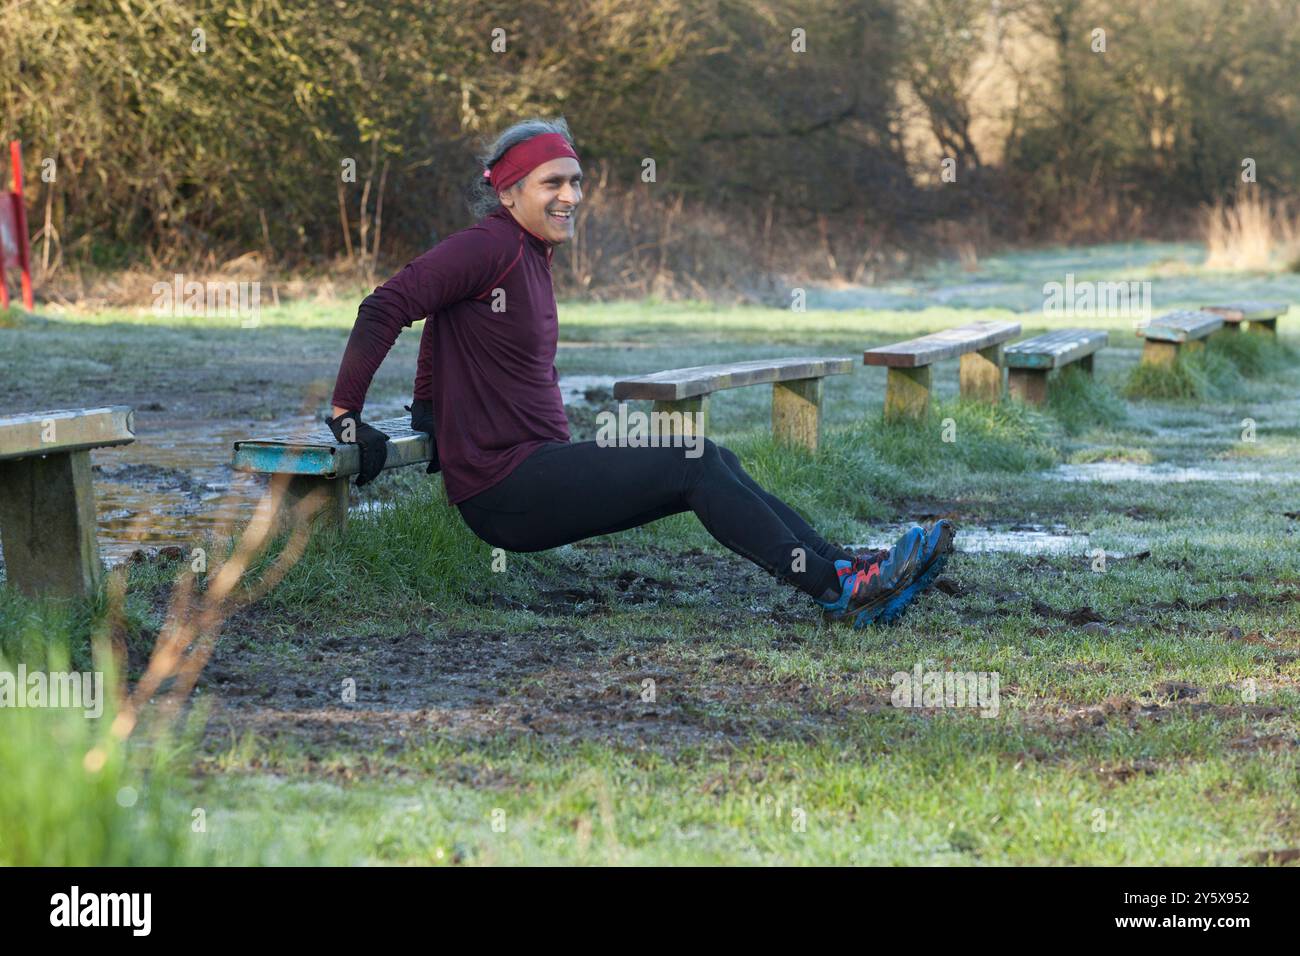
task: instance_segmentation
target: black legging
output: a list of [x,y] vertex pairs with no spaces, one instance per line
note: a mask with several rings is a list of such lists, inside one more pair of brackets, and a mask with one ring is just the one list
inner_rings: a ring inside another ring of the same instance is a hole
[[469,528],[488,544],[517,552],[538,551],[638,526],[691,509],[718,542],[819,600],[840,593],[833,561],[852,557],[823,539],[793,509],[757,484],[730,450],[705,438],[701,456],[688,458],[683,448],[599,446],[596,442],[550,443],[533,452],[505,480],[458,505]]

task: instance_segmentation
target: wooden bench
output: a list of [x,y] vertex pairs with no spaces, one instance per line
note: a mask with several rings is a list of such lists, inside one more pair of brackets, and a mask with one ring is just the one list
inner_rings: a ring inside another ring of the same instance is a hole
[[[338,443],[323,421],[314,431],[255,438],[235,442],[231,468],[239,472],[271,474],[272,509],[278,521],[283,521],[290,510],[315,493],[319,503],[307,506],[307,516],[320,527],[343,531],[348,513],[349,479],[360,472],[360,446]],[[411,430],[408,416],[368,423],[389,436],[385,470],[429,461],[432,457],[428,435]]]
[[1276,335],[1276,327],[1278,318],[1289,310],[1289,305],[1285,303],[1249,301],[1233,303],[1202,306],[1202,311],[1209,312],[1220,316],[1224,322],[1223,331],[1237,332],[1242,323],[1248,322],[1248,332]]
[[886,366],[888,370],[885,404],[885,420],[916,419],[924,417],[928,410],[931,390],[931,364],[960,356],[960,393],[963,398],[992,402],[998,401],[1002,395],[1003,343],[1020,333],[1020,323],[1008,321],[984,321],[931,334],[896,344],[864,351],[864,365]]
[[100,581],[101,569],[96,533],[96,512],[89,450],[134,442],[134,412],[129,406],[110,406],[101,408],[52,410],[0,417],[0,540],[9,584],[30,595],[79,598],[93,595]]
[[1029,403],[1041,404],[1047,399],[1047,380],[1050,372],[1076,362],[1086,374],[1093,374],[1093,355],[1108,344],[1108,334],[1104,331],[1081,329],[1066,329],[1047,333],[1011,344],[1004,349],[1004,359],[1008,369],[1008,391],[1014,396]]
[[1136,333],[1145,340],[1141,363],[1147,365],[1170,366],[1176,363],[1180,349],[1189,352],[1202,348],[1207,337],[1224,326],[1222,316],[1202,311],[1176,311],[1158,317]]
[[829,375],[848,374],[853,371],[854,359],[850,357],[770,359],[669,370],[617,381],[614,386],[615,400],[637,399],[654,401],[652,412],[700,414],[706,426],[709,396],[716,391],[772,383],[772,429],[775,439],[815,450],[819,442],[824,378]]

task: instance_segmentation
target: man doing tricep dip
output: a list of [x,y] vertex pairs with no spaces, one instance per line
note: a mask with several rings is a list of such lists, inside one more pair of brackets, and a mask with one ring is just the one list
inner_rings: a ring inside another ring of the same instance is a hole
[[829,544],[789,506],[757,484],[732,451],[705,437],[701,454],[689,457],[681,447],[571,442],[555,365],[559,326],[550,269],[554,247],[571,239],[582,194],[582,171],[566,122],[562,119],[522,121],[506,130],[482,158],[481,221],[448,237],[415,259],[363,300],[344,353],[327,421],[337,440],[359,443],[362,463],[358,486],[370,481],[384,468],[387,436],[360,419],[374,373],[403,329],[424,318],[411,411],[411,428],[428,433],[435,449],[429,472],[442,470],[447,495],[476,535],[494,547],[521,552],[537,551],[636,527],[689,509],[720,543],[812,597],[829,617],[859,626],[893,619],[939,573],[952,549],[953,525],[943,520],[926,530],[914,525],[889,549],[855,555]]

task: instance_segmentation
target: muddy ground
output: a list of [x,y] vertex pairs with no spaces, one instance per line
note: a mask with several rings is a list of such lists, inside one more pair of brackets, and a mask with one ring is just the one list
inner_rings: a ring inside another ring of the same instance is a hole
[[[934,743],[922,726],[951,716],[919,709],[900,726],[888,676],[921,660],[928,667],[997,670],[1005,721],[974,724],[1008,769],[1039,767],[1120,789],[1177,769],[1183,744],[1165,744],[1162,728],[1191,726],[1200,757],[1294,760],[1300,737],[1293,701],[1300,670],[1300,577],[1291,558],[1265,561],[1253,541],[1295,541],[1300,517],[1287,493],[1295,388],[1275,382],[1234,406],[1185,409],[1135,406],[1132,420],[1065,448],[1150,448],[1152,462],[1124,475],[1049,482],[1030,474],[918,472],[907,494],[873,494],[871,517],[846,526],[844,545],[874,546],[891,541],[901,524],[947,517],[960,526],[959,553],[901,626],[866,635],[819,623],[806,598],[729,553],[704,547],[668,548],[659,535],[625,534],[548,553],[546,584],[522,597],[486,586],[479,598],[345,620],[260,602],[230,616],[194,698],[207,712],[195,755],[196,779],[306,773],[325,780],[410,778],[520,793],[533,744],[546,750],[545,767],[587,747],[679,761],[716,760],[753,780],[767,758],[750,759],[756,742],[808,749],[864,746],[864,728],[886,728],[865,766],[892,753],[926,767]],[[93,454],[105,557],[174,571],[196,534],[247,515],[265,483],[227,468],[234,439],[306,426],[323,410],[347,330],[269,325],[252,339],[242,330],[55,323],[3,345],[29,372],[0,381],[0,408],[27,409],[122,403],[137,408],[137,443]],[[605,379],[624,370],[738,358],[756,345],[708,345],[644,355],[634,337],[621,329],[611,349],[562,342],[559,365],[574,387],[565,395],[575,440],[591,436],[597,412],[615,407]],[[375,378],[368,418],[398,416],[409,393],[418,336],[407,335]],[[151,613],[128,645],[132,675],[141,673],[166,609],[170,575],[161,574],[139,592]],[[878,405],[882,383],[864,374],[828,386],[828,406],[840,420]],[[769,397],[752,388],[729,394],[716,410],[724,429],[766,424]],[[1254,416],[1272,444],[1244,449],[1235,438],[1243,416]],[[1300,841],[1300,815],[1279,809],[1281,850]],[[423,746],[448,743],[464,749],[430,769]],[[510,771],[493,755],[504,741],[523,755]],[[1112,573],[1104,580],[1088,568],[1099,542]],[[1098,365],[1132,363],[1137,349],[1113,349]],[[353,497],[368,504],[405,491],[396,485]],[[343,699],[344,681],[355,682],[355,700]],[[708,790],[714,770],[691,786]]]

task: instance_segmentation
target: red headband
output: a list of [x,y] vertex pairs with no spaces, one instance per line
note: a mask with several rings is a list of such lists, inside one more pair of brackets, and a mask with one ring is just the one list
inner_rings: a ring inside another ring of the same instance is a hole
[[512,146],[490,169],[484,169],[484,178],[489,179],[494,190],[500,192],[515,184],[538,166],[553,159],[564,157],[579,158],[564,136],[558,133],[544,133]]

